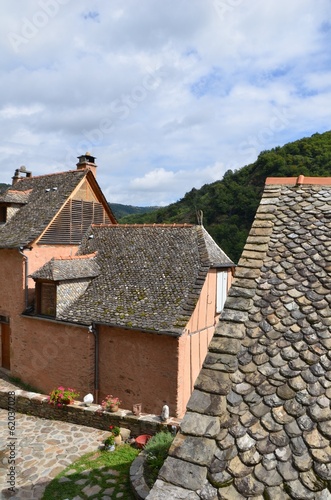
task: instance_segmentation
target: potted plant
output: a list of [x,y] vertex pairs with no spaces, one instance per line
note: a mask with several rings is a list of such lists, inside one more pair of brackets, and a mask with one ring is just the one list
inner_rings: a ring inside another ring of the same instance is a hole
[[111,432],[110,436],[109,436],[105,439],[104,444],[105,450],[110,451],[114,451],[115,449],[115,443],[114,436]]
[[117,412],[119,408],[119,406],[121,402],[118,397],[115,397],[111,395],[107,395],[101,404],[102,408],[104,411]]
[[114,439],[115,446],[121,444],[122,440],[122,438],[120,432],[120,427],[116,426],[109,425],[111,426],[109,427],[112,435],[113,435]]
[[79,393],[74,389],[70,388],[66,388],[60,385],[57,389],[53,389],[50,394],[49,393],[48,400],[49,404],[59,407],[73,403],[76,398],[79,397]]

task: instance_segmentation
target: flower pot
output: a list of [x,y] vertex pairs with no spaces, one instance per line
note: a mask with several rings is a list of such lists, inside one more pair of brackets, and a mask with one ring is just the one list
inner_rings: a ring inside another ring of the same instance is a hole
[[142,407],[141,403],[138,403],[133,405],[133,410],[132,410],[134,415],[136,416],[140,416],[141,412],[141,405]]
[[118,403],[117,405],[111,405],[109,408],[109,412],[117,412],[119,408],[119,407]]
[[141,435],[137,437],[135,441],[137,447],[141,449],[143,449],[144,448],[146,444],[152,436],[150,435]]
[[117,435],[119,436],[115,436],[114,439],[115,445],[120,445],[122,443],[122,439],[121,435]]

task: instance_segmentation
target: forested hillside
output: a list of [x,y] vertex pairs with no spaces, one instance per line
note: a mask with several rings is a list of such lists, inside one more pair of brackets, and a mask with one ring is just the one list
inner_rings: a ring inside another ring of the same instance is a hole
[[223,250],[237,263],[240,256],[261,197],[266,177],[271,176],[293,177],[302,174],[306,176],[331,176],[331,131],[321,134],[315,134],[311,137],[302,139],[261,153],[256,161],[235,171],[228,170],[222,180],[209,184],[204,185],[201,189],[193,189],[177,202],[147,214],[128,216],[119,220],[120,223],[160,223],[164,222],[189,223],[197,223],[197,211],[203,210],[203,224]]
[[117,219],[119,219],[128,215],[139,214],[147,213],[155,210],[159,207],[138,207],[134,206],[115,203],[108,203],[112,211]]

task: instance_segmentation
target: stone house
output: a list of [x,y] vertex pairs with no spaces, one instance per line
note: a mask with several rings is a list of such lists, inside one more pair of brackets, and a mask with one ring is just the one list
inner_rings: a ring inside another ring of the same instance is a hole
[[267,178],[263,196],[235,274],[234,280],[186,411],[178,433],[148,500],[183,499],[238,500],[252,498],[261,499],[329,499],[331,479],[331,414],[330,410],[331,390],[331,178],[306,178],[300,175],[299,178]]
[[2,367],[46,393],[59,384],[75,387],[83,396],[91,391],[99,403],[109,392],[119,397],[125,409],[140,402],[144,412],[159,413],[166,402],[173,416],[181,417],[200,369],[231,282],[234,265],[201,225],[119,226],[97,183],[95,158],[87,153],[80,157],[75,171],[34,177],[24,169],[15,173],[12,186],[0,196],[0,210],[3,216],[0,232],[0,319]]

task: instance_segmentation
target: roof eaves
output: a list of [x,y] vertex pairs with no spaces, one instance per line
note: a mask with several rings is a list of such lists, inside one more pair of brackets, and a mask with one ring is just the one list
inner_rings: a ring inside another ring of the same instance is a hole
[[68,261],[75,260],[91,259],[95,258],[98,254],[98,251],[95,251],[95,252],[88,254],[83,254],[71,256],[66,256],[62,257],[62,256],[55,257],[51,260],[57,261],[59,261],[70,260]]
[[132,326],[119,325],[118,323],[106,322],[97,321],[93,321],[93,324],[101,326],[106,326],[116,328],[122,328],[126,330],[130,330],[142,332],[156,335],[169,336],[176,338],[180,337],[182,335],[183,331],[175,330],[164,330],[150,329],[137,326],[136,327]]

